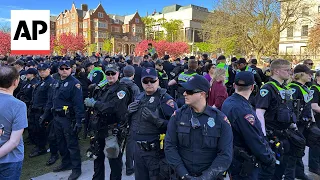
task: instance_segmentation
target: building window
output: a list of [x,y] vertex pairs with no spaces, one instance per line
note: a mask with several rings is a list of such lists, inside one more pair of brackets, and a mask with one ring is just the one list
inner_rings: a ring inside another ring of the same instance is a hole
[[87,32],[85,31],[84,30],[83,35],[86,39],[87,37]]
[[132,27],[132,32],[135,32],[135,27]]
[[72,19],[75,19],[75,14],[72,14]]
[[307,7],[303,7],[302,10],[302,15],[307,16],[309,16],[309,8]]
[[83,22],[83,28],[87,28],[87,22]]
[[301,36],[308,36],[308,25],[303,25],[305,26],[302,26]]
[[140,23],[140,22],[139,18],[135,18],[135,23]]
[[99,28],[102,28],[107,29],[107,24],[102,22],[99,22],[98,25]]
[[320,6],[318,6],[318,13],[320,13]]
[[126,31],[126,28],[124,26],[123,28],[123,33],[127,32]]
[[114,32],[120,32],[120,28],[118,27],[114,27]]
[[287,46],[286,49],[286,54],[288,55],[292,55],[293,53],[293,46]]
[[98,11],[98,16],[99,18],[103,18],[103,13],[99,12]]
[[79,24],[79,28],[83,28],[83,23],[80,22]]
[[119,24],[119,20],[117,19],[114,20],[115,24]]
[[291,26],[287,28],[287,37],[289,38],[293,38],[293,26]]

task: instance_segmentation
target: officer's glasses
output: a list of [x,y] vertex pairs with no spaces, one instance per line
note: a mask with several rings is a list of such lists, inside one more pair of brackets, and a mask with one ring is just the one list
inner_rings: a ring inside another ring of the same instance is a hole
[[69,70],[71,68],[67,67],[65,68],[58,68],[62,71],[65,70]]
[[150,79],[146,78],[141,81],[145,84],[149,84],[149,83],[153,84],[158,81],[156,80],[158,79]]
[[117,74],[114,72],[108,72],[107,71],[106,76],[113,76]]
[[185,90],[186,94],[188,95],[192,95],[197,93],[204,92],[201,90]]

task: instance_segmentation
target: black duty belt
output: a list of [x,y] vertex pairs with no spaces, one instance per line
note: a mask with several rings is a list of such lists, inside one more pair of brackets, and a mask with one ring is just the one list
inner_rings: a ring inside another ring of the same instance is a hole
[[160,142],[158,141],[154,142],[142,141],[137,141],[137,144],[140,149],[144,151],[151,151],[160,150]]

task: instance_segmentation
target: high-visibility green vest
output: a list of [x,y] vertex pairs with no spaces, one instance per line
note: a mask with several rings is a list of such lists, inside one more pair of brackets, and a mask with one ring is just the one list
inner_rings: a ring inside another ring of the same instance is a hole
[[101,67],[94,67],[90,72],[87,77],[91,82],[94,76],[95,78],[95,73],[98,71],[102,73],[103,75],[103,79],[99,82],[98,86],[101,87],[105,86],[108,82],[106,78],[106,76],[104,72],[102,71]]
[[225,79],[224,83],[226,84],[229,80],[229,74],[228,70],[229,66],[227,64],[223,63],[219,63],[216,67],[216,68],[225,69],[226,70]]
[[307,92],[304,88],[299,85],[295,83],[290,83],[286,86],[290,87],[295,86],[299,87],[299,88],[303,95],[304,101],[307,103],[311,101],[313,97],[313,93],[311,91]]
[[196,75],[197,75],[197,73],[187,74],[185,72],[181,72],[183,73],[180,73],[178,77],[178,81],[185,82],[186,82],[192,77]]
[[167,75],[163,77],[163,74],[165,73],[163,73],[159,71],[158,70],[159,76],[160,77],[165,80],[168,80],[168,76]]
[[290,99],[292,99],[292,95],[294,92],[294,90],[289,87],[285,87],[286,89],[283,88],[279,86],[274,82],[272,81],[270,81],[266,83],[260,88],[262,89],[264,85],[269,84],[273,85],[278,91],[281,97],[281,99],[286,100],[286,94],[290,96]]
[[320,86],[316,85],[312,85],[310,88],[310,90],[313,86],[314,87],[320,92]]

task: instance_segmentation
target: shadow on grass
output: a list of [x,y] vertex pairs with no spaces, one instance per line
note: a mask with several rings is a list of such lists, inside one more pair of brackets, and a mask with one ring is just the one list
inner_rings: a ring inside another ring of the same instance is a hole
[[[50,166],[46,166],[46,163],[48,159],[49,159],[51,154],[49,153],[37,157],[31,158],[28,156],[33,148],[34,148],[34,145],[27,145],[25,142],[25,155],[22,169],[22,173],[20,179],[23,180],[30,180],[31,178],[39,176],[47,173],[52,172],[53,168],[61,164],[61,156],[59,159],[56,163]],[[90,159],[88,158],[87,158],[85,154],[87,149],[89,148],[90,142],[90,138],[85,138],[87,139],[83,139],[79,140],[79,144],[81,155],[81,160],[84,161]],[[27,137],[27,133],[24,133],[24,137]],[[47,147],[48,149],[48,144]]]

